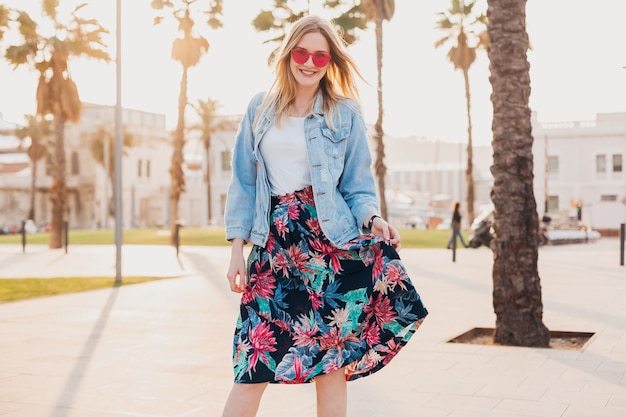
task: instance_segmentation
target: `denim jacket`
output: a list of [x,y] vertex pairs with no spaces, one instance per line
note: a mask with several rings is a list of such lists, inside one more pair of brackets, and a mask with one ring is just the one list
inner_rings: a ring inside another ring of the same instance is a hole
[[[304,127],[312,187],[319,223],[324,234],[334,245],[339,246],[358,236],[368,213],[380,213],[375,183],[371,167],[372,160],[367,141],[367,130],[358,106],[350,100],[342,100],[338,103],[340,116],[333,120],[336,130],[331,130],[324,120],[322,104],[323,96],[319,92],[312,111],[305,119]],[[225,210],[226,240],[241,238],[256,245],[265,246],[269,234],[270,188],[265,166],[259,147],[260,142],[274,122],[275,116],[273,110],[261,115],[255,128],[253,123],[264,94],[260,93],[253,97],[239,126],[232,157],[232,177],[229,185]]]

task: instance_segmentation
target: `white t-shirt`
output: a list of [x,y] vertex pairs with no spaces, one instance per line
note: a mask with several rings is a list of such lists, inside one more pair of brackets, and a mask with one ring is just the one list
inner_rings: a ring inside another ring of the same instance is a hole
[[261,141],[259,148],[266,166],[269,181],[272,195],[282,195],[299,190],[311,185],[311,181],[304,129],[304,123],[305,117],[295,117],[289,116],[281,120],[280,127],[271,126]]

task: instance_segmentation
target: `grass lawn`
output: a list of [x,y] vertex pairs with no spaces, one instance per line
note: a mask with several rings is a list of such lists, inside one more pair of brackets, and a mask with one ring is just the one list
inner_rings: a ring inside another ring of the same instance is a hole
[[[0,303],[3,303],[47,296],[87,291],[118,286],[113,277],[79,277],[67,278],[22,278],[0,279]],[[124,285],[142,283],[162,279],[169,279],[160,277],[124,277],[121,284]]]
[[[451,232],[447,230],[432,230],[400,229],[403,248],[445,248]],[[180,229],[180,246],[219,246],[228,245],[224,237],[224,228],[216,227],[189,227]],[[169,230],[150,228],[142,228],[140,229],[124,229],[122,239],[123,244],[166,245],[170,244]],[[70,230],[68,240],[70,246],[74,244],[115,244],[114,230],[110,229],[104,230]],[[49,238],[48,233],[26,235],[26,244],[48,244]],[[21,244],[21,235],[0,235],[0,244]]]

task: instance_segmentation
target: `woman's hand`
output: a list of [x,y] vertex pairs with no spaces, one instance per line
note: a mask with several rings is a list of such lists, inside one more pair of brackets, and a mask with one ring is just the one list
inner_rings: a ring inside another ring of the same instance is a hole
[[400,236],[396,229],[380,217],[376,216],[373,220],[372,225],[370,230],[372,234],[377,236],[381,236],[385,242],[392,245],[396,251],[400,251],[401,245]]
[[231,291],[237,293],[243,293],[247,285],[247,276],[246,265],[243,253],[243,246],[244,242],[243,239],[237,238],[232,241],[230,264],[227,274],[227,278]]

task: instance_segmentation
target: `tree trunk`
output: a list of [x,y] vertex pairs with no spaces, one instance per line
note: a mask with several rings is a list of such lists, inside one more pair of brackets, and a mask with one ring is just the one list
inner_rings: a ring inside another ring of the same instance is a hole
[[466,103],[466,108],[468,124],[467,131],[468,135],[467,152],[466,180],[467,188],[467,193],[466,200],[469,225],[471,224],[475,217],[474,206],[475,194],[474,190],[473,167],[473,141],[472,134],[473,128],[471,114],[471,99],[469,79],[468,69],[464,69],[463,73],[465,89]]
[[377,57],[377,82],[378,116],[375,125],[375,130],[374,139],[376,146],[376,156],[374,165],[374,169],[378,184],[379,196],[381,208],[381,216],[387,220],[387,211],[385,179],[386,175],[384,140],[383,121],[383,106],[382,83],[382,66],[383,50],[382,27],[383,19],[380,10],[377,13],[375,25]]
[[49,244],[49,248],[54,249],[63,247],[63,233],[67,199],[66,176],[66,164],[64,140],[64,131],[65,119],[62,112],[57,112],[54,117],[56,140],[54,150],[54,163],[52,179],[52,184],[50,188],[51,214]]
[[495,238],[491,245],[494,252],[493,279],[493,304],[496,316],[495,343],[507,345],[545,347],[549,345],[550,334],[542,319],[543,312],[541,286],[538,271],[538,217],[533,189],[533,169],[531,112],[529,106],[530,85],[529,66],[526,54],[529,43],[525,25],[525,10],[526,0],[488,0],[488,30],[490,41],[488,54],[490,58],[493,112],[493,164],[491,168],[494,180],[491,197],[495,207]]
[[170,221],[170,244],[175,245],[176,226],[180,220],[178,216],[180,195],[185,191],[185,179],[183,169],[183,164],[184,160],[183,151],[185,141],[184,137],[185,121],[185,110],[187,103],[187,68],[183,66],[178,105],[178,115],[177,126],[174,134],[173,149],[170,171],[171,178],[170,201],[171,212]]

